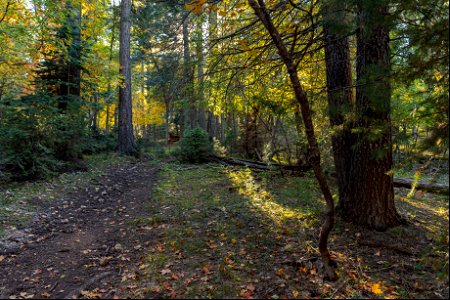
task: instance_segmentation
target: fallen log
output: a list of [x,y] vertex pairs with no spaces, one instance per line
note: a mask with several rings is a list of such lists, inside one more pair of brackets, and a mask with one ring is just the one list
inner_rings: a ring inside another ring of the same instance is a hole
[[[312,169],[311,165],[307,164],[299,165],[286,165],[274,163],[269,164],[261,162],[242,159],[231,158],[227,157],[211,157],[211,161],[221,163],[227,165],[232,165],[248,167],[253,169],[262,170],[282,170],[303,173]],[[426,183],[418,182],[415,187],[417,190],[421,190],[432,193],[439,194],[449,194],[449,187],[448,185],[433,183]],[[394,178],[394,187],[401,188],[406,188],[411,189],[415,180],[400,178]],[[334,172],[333,177],[337,176]]]
[[305,172],[311,170],[312,167],[308,164],[300,165],[286,165],[274,163],[269,163],[269,164],[261,162],[242,159],[230,158],[214,157],[210,157],[211,161],[212,161],[228,165],[242,166],[260,170],[282,170],[296,172]]
[[[449,194],[449,187],[448,185],[433,183],[428,183],[418,182],[415,187],[416,189],[438,194]],[[414,183],[414,180],[410,179],[396,178],[394,180],[394,187],[411,189]]]

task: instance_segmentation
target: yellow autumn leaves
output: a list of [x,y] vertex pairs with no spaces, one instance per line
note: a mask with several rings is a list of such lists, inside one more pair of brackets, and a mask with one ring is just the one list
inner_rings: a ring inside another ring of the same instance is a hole
[[190,2],[185,4],[186,9],[187,9],[197,14],[199,14],[202,10],[203,6],[206,4],[207,0],[194,0]]

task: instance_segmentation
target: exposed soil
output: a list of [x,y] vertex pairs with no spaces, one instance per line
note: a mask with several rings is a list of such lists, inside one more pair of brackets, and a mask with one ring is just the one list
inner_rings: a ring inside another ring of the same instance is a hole
[[32,221],[24,228],[8,235],[8,239],[0,242],[0,264],[2,271],[0,277],[0,298],[70,298],[86,296],[86,291],[95,289],[102,297],[111,298],[122,294],[119,287],[123,276],[138,265],[142,250],[154,237],[155,233],[132,222],[143,217],[151,195],[151,189],[160,166],[148,161],[140,161],[109,169],[102,175],[76,191],[67,192],[64,198],[37,212]]

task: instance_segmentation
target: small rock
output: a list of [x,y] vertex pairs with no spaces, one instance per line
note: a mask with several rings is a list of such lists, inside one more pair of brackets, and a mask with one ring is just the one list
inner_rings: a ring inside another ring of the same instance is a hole
[[118,245],[117,243],[114,247],[115,250],[120,252],[123,251],[123,246],[122,245],[118,243]]

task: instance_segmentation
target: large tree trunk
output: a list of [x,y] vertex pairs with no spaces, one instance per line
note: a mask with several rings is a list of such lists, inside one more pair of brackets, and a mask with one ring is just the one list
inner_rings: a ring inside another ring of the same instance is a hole
[[258,0],[257,4],[255,0],[248,0],[248,2],[261,22],[265,27],[270,35],[272,40],[277,48],[279,54],[286,66],[295,96],[301,108],[301,113],[303,118],[306,135],[310,149],[311,156],[310,157],[315,175],[325,199],[327,206],[326,219],[321,230],[319,242],[319,250],[321,254],[325,269],[325,278],[331,280],[337,280],[337,275],[334,270],[328,247],[328,237],[334,223],[334,201],[326,179],[321,166],[321,160],[320,151],[315,134],[311,110],[307,96],[300,82],[296,65],[292,56],[289,52],[272,20],[263,0]]
[[359,184],[359,181],[352,179],[350,173],[352,161],[352,145],[351,126],[350,121],[345,119],[351,114],[354,105],[352,73],[350,61],[350,53],[348,37],[348,25],[346,22],[346,14],[344,9],[342,3],[335,0],[330,0],[325,3],[323,10],[323,17],[324,23],[323,28],[325,39],[325,49],[326,71],[328,98],[328,106],[330,123],[334,131],[332,138],[333,153],[337,178],[340,204],[347,203],[351,190],[350,185]]
[[350,179],[353,183],[349,185],[348,195],[339,201],[339,210],[344,219],[379,230],[383,230],[400,224],[400,217],[395,208],[392,169],[393,165],[392,152],[390,111],[391,89],[389,82],[390,67],[389,44],[388,5],[386,1],[379,1],[367,3],[369,1],[358,1],[357,62],[357,70],[358,82],[356,98],[356,120],[353,130],[352,160],[350,166]]
[[118,136],[119,140],[119,151],[121,154],[130,155],[134,153],[134,140],[132,118],[132,102],[131,79],[130,54],[130,28],[131,0],[122,0],[121,7],[120,38],[120,71],[123,77],[123,81],[119,88],[119,132]]

